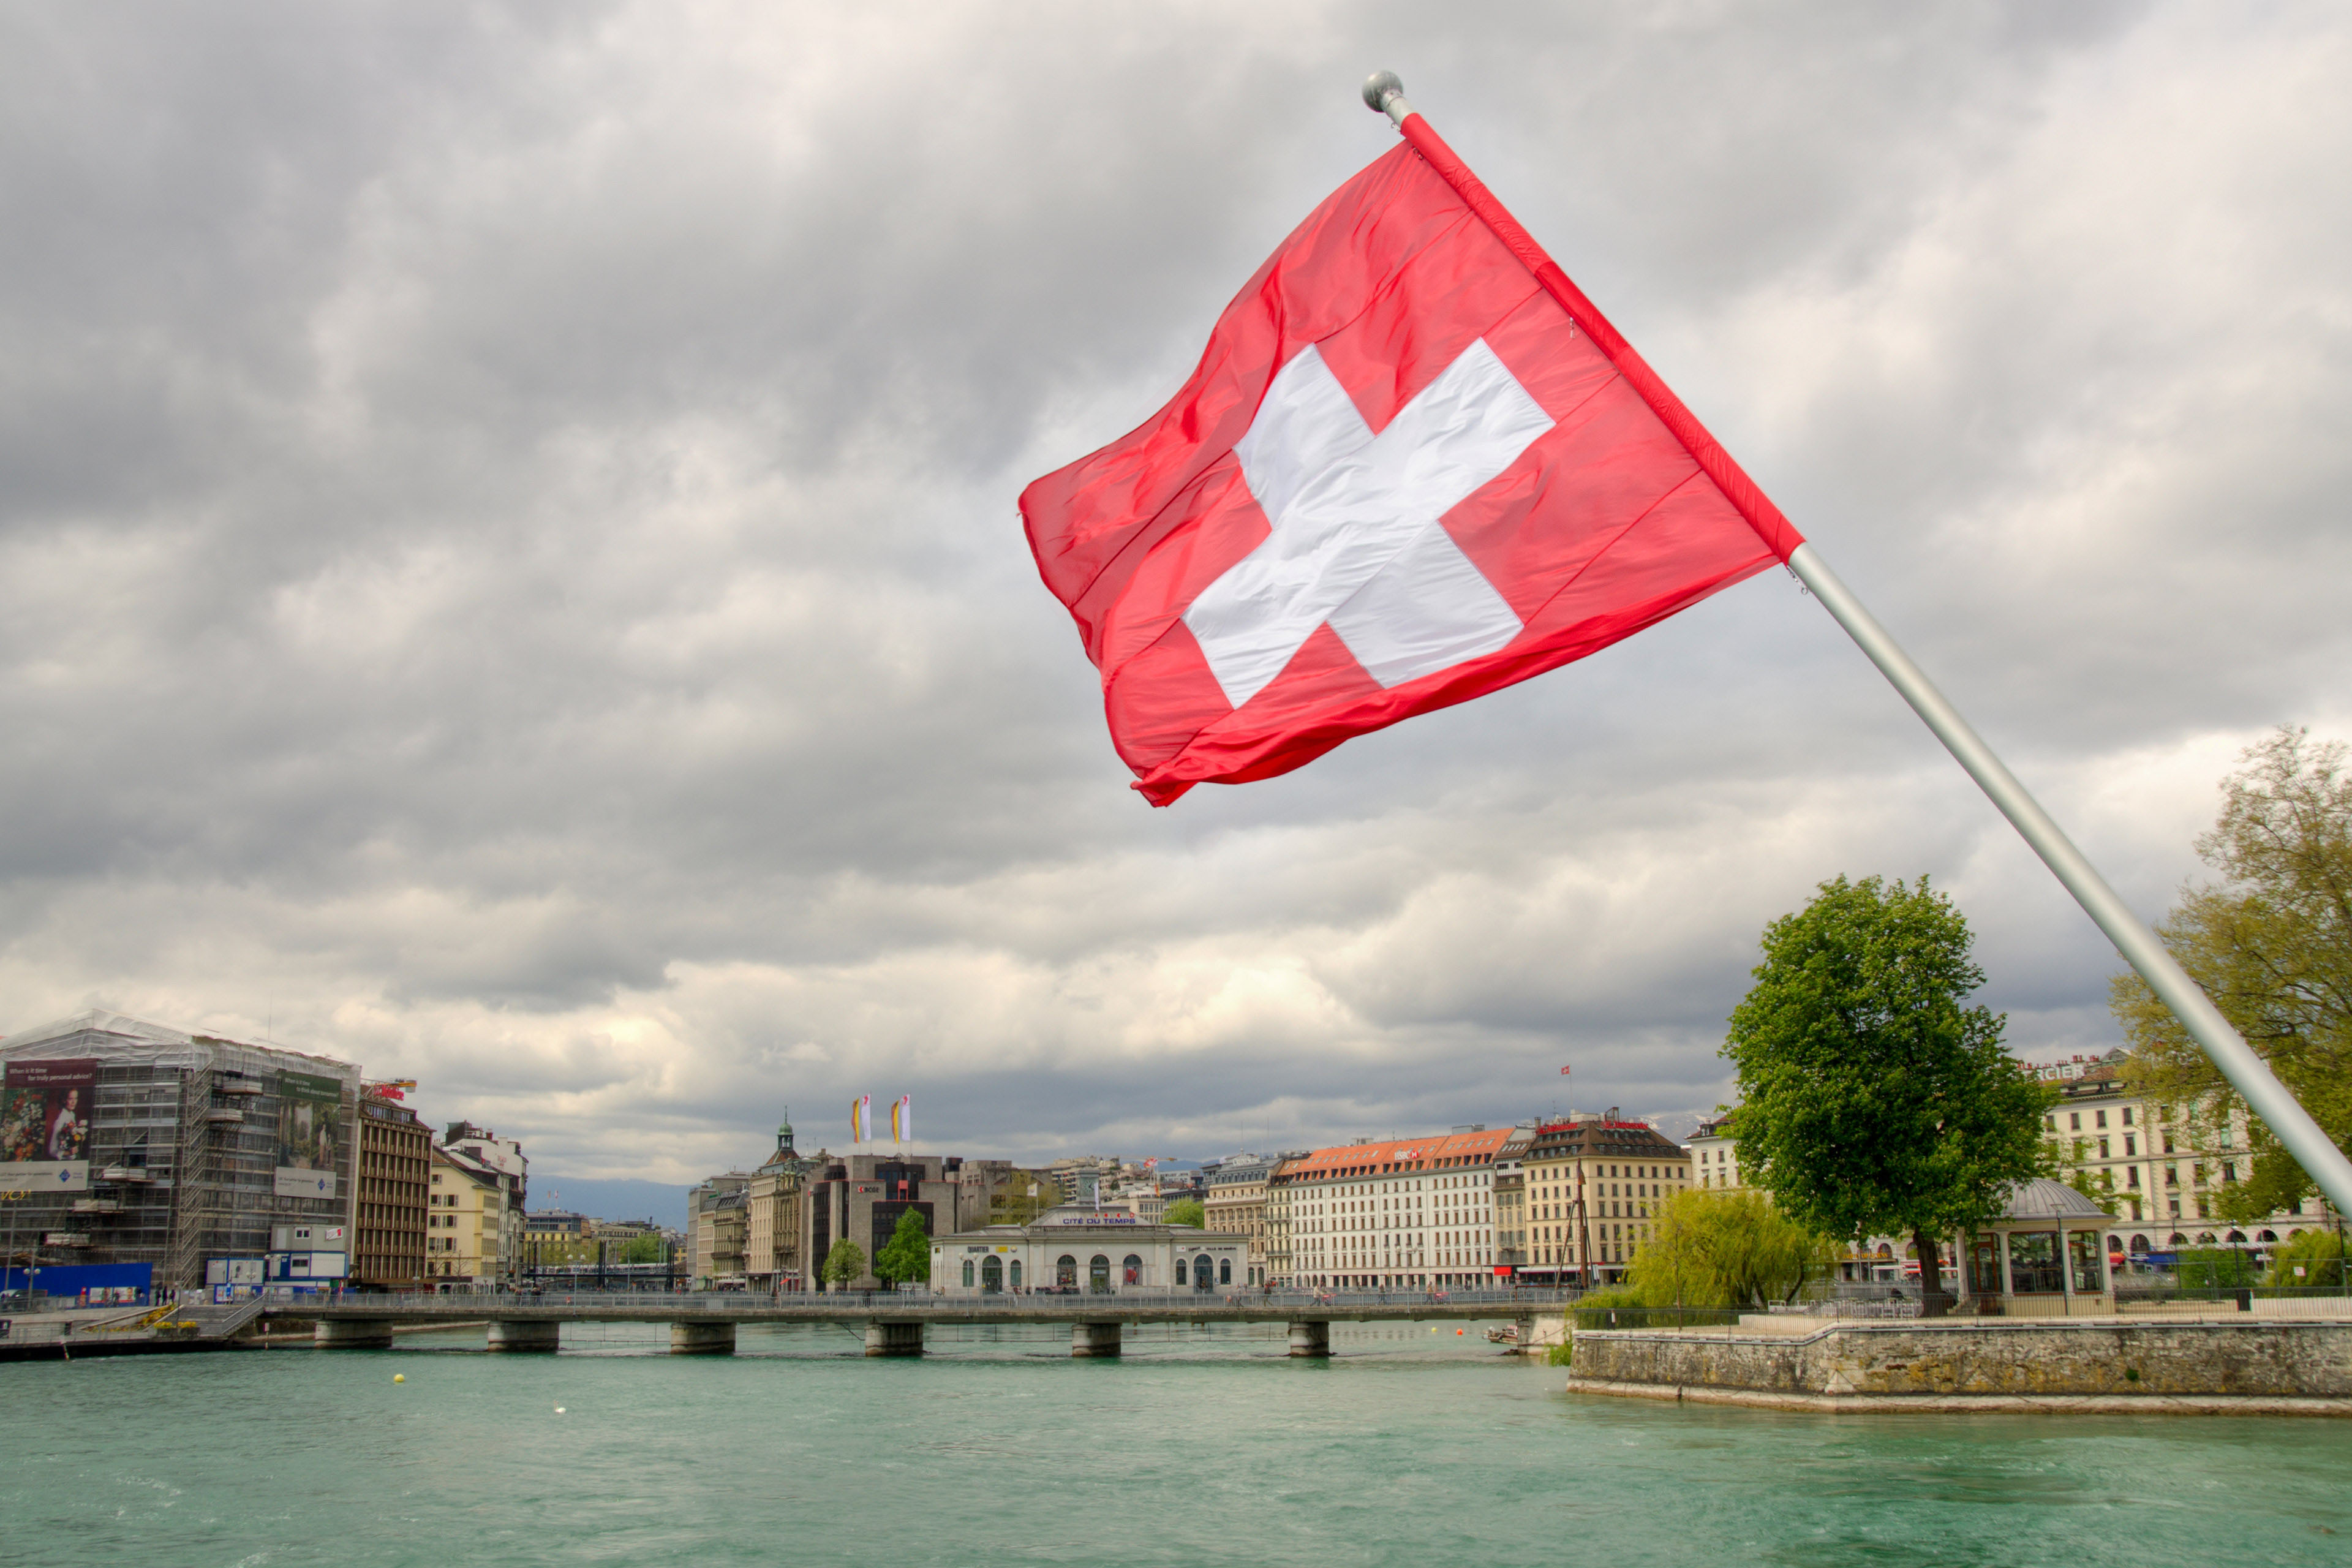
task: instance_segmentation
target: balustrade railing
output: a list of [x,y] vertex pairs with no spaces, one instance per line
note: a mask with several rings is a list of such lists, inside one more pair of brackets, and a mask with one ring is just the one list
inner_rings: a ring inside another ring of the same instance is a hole
[[1552,1289],[1502,1290],[1287,1291],[1127,1289],[1103,1293],[1040,1290],[985,1295],[936,1293],[929,1290],[794,1292],[775,1295],[733,1291],[588,1290],[486,1289],[406,1292],[345,1291],[331,1299],[315,1295],[271,1297],[273,1310],[364,1309],[392,1315],[550,1309],[636,1310],[667,1314],[858,1311],[954,1314],[996,1311],[1076,1317],[1141,1310],[1312,1318],[1344,1314],[1356,1309],[1490,1309],[1496,1318],[1565,1308],[1582,1292]]

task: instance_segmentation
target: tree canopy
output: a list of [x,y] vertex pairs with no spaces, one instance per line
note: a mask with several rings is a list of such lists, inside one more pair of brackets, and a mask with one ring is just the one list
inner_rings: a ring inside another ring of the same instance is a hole
[[2005,1017],[1964,1002],[1983,982],[1965,918],[1922,877],[1916,887],[1874,878],[1826,881],[1806,908],[1768,925],[1753,986],[1733,1014],[1723,1053],[1735,1063],[1742,1102],[1731,1118],[1744,1171],[1799,1227],[1834,1237],[1910,1233],[1919,1249],[1924,1289],[1941,1290],[1937,1239],[1998,1215],[2013,1183],[2042,1173],[2042,1115],[2054,1096],[2010,1057],[2002,1042]]
[[1198,1199],[1185,1198],[1168,1205],[1162,1212],[1165,1225],[1205,1228],[1205,1205]]
[[1637,1304],[1649,1307],[1755,1307],[1793,1298],[1810,1280],[1829,1277],[1836,1263],[1836,1247],[1826,1238],[1797,1224],[1758,1192],[1687,1190],[1673,1195],[1655,1212],[1650,1237],[1635,1252],[1625,1279]]
[[866,1257],[857,1244],[844,1237],[833,1244],[822,1265],[821,1277],[825,1282],[845,1286],[862,1277],[866,1271]]
[[[2341,742],[2311,743],[2302,729],[2284,729],[2242,755],[2242,767],[2222,782],[2223,805],[2214,829],[2196,840],[2196,849],[2221,879],[2187,888],[2158,933],[2184,969],[2338,1146],[2352,1150],[2352,784]],[[2145,981],[2128,972],[2112,982],[2111,1005],[2134,1050],[2138,1078],[2149,1093],[2180,1107],[2192,1142],[2209,1147],[2242,1102]],[[2239,1222],[2298,1204],[2313,1191],[2309,1178],[2263,1123],[2253,1120],[2251,1178],[2221,1189],[2221,1217]]]
[[2265,1283],[2276,1288],[2341,1289],[2346,1282],[2344,1238],[2334,1231],[2315,1229],[2303,1232],[2273,1250],[2271,1270]]
[[926,1280],[929,1279],[930,1240],[923,1215],[910,1207],[901,1213],[889,1240],[877,1252],[873,1266],[875,1275],[887,1284]]

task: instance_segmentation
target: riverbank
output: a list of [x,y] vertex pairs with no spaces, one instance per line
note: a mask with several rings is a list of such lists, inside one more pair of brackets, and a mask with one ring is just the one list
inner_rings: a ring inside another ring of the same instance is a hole
[[2220,1320],[2073,1319],[1823,1321],[1771,1317],[1711,1329],[1580,1329],[1574,1334],[1570,1393],[1816,1411],[2190,1411],[2211,1414],[2352,1415],[2352,1324],[2338,1321],[2292,1321]]

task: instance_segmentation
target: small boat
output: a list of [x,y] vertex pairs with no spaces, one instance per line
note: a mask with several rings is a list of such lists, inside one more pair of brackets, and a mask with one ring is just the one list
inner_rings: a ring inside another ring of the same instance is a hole
[[1519,1338],[1517,1325],[1514,1323],[1486,1330],[1486,1336],[1490,1342],[1501,1344],[1517,1345]]

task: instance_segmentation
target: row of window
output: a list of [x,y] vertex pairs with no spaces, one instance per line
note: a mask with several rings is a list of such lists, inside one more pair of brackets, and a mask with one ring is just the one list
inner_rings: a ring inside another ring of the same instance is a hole
[[[2126,1127],[2135,1126],[2135,1107],[2126,1106],[2121,1108],[2120,1125]],[[2105,1129],[2109,1125],[2107,1110],[2098,1109],[2093,1111],[2095,1129]],[[2070,1131],[2083,1131],[2083,1111],[2067,1112]],[[2056,1112],[2045,1117],[2045,1127],[2053,1131],[2057,1130]]]
[[[992,1254],[976,1261],[967,1256],[961,1268],[961,1285],[989,1294],[1023,1290],[1023,1261]],[[1232,1262],[1203,1255],[1189,1261],[1181,1256],[1174,1260],[1174,1284],[1203,1290],[1232,1282]],[[1106,1255],[1095,1255],[1087,1266],[1087,1288],[1091,1294],[1114,1293],[1112,1264]],[[1062,1290],[1076,1290],[1080,1269],[1076,1256],[1063,1255],[1055,1261],[1054,1287]],[[1129,1254],[1118,1267],[1118,1281],[1123,1287],[1139,1288],[1144,1284],[1145,1265],[1139,1255]]]

